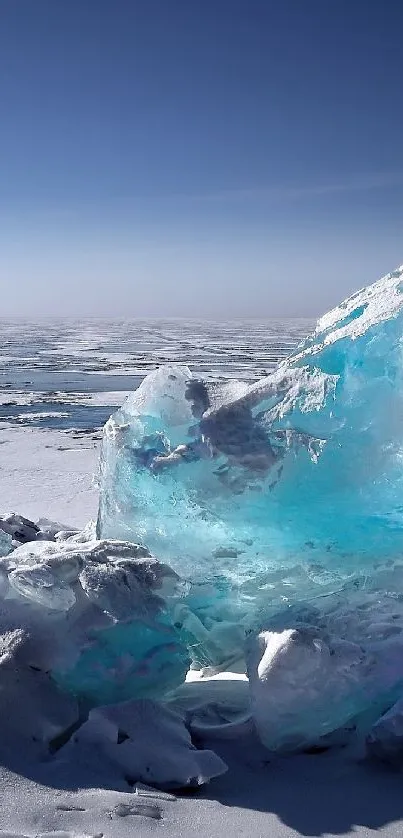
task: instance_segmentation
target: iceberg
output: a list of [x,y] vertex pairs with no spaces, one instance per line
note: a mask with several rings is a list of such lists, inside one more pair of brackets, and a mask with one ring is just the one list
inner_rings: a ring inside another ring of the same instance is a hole
[[[278,736],[273,735],[263,716],[273,713],[273,700],[258,673],[258,661],[250,665],[252,700],[268,747],[285,747],[291,739],[286,720],[296,713],[293,741],[309,742],[336,729],[368,707],[396,700],[403,683],[403,432],[403,266],[347,299],[319,320],[313,333],[267,377],[252,385],[213,386],[194,379],[187,366],[167,365],[150,374],[105,425],[100,466],[100,497],[97,537],[140,541],[179,575],[187,587],[175,607],[174,625],[195,666],[219,668],[244,656],[246,635],[269,637],[273,632],[288,638],[280,651],[270,652],[269,678],[281,709]],[[323,713],[317,708],[329,699],[326,681],[337,698],[334,711]],[[296,701],[313,674],[312,700]],[[287,673],[298,658],[294,700]]]

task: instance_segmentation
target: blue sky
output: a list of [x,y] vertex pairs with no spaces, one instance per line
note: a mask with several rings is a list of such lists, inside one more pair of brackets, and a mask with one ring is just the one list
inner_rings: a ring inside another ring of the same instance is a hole
[[129,0],[0,0],[0,264],[1,314],[240,317],[315,316],[352,291],[403,262],[403,52],[401,46],[403,4],[396,0]]

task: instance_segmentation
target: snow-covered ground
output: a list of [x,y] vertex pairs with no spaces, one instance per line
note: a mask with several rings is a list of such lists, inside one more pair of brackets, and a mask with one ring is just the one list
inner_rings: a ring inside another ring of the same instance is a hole
[[46,518],[79,527],[84,526],[87,521],[96,517],[98,500],[96,479],[99,451],[99,440],[92,435],[84,435],[32,428],[0,427],[0,511],[16,511],[33,520]]
[[[43,772],[33,777],[19,776],[7,767],[1,769],[0,783],[1,805],[1,837],[12,834],[38,837],[42,835],[57,838],[81,838],[85,836],[103,836],[107,838],[129,838],[160,834],[170,838],[221,838],[228,835],[237,838],[290,838],[297,835],[311,836],[346,835],[353,832],[363,838],[375,834],[396,838],[402,834],[402,812],[401,775],[383,773],[357,765],[339,754],[296,757],[283,761],[272,761],[258,750],[251,740],[241,741],[224,748],[229,766],[228,773],[190,796],[140,795],[116,791],[103,787],[89,788],[82,784],[81,776],[67,776],[54,783]],[[103,777],[104,786],[109,785]]]
[[[231,739],[202,742],[221,756],[228,765],[228,772],[192,793],[167,795],[156,792],[131,792],[128,786],[120,787],[100,759],[96,774],[69,763],[56,769],[53,762],[29,763],[23,754],[10,751],[0,769],[0,838],[11,835],[62,838],[146,836],[160,833],[169,838],[219,838],[227,834],[241,838],[290,838],[295,835],[313,836],[357,834],[363,838],[375,832],[393,838],[402,832],[403,817],[402,776],[363,762],[360,747],[353,743],[344,748],[286,758],[273,758],[257,741],[247,725]],[[0,430],[0,511],[13,510],[34,519],[48,517],[67,525],[81,526],[96,515],[97,501],[96,477],[99,441],[91,435],[78,436],[70,433],[13,427]]]

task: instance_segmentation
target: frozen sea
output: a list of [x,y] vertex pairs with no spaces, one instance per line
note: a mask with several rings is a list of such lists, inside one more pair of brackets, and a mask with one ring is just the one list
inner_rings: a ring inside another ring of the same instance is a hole
[[[310,321],[281,320],[231,322],[147,321],[0,320],[0,510],[16,510],[36,520],[42,516],[81,527],[97,513],[98,493],[91,480],[98,460],[98,430],[114,407],[121,403],[126,392],[136,387],[149,369],[171,360],[186,361],[198,376],[219,381],[232,378],[254,381],[290,352],[313,326]],[[21,768],[16,753],[0,763],[1,838],[147,838],[162,829],[166,838],[218,838],[225,832],[235,836],[284,838],[342,836],[397,838],[403,833],[402,775],[365,766],[358,752],[335,748],[323,753],[308,753],[289,758],[274,758],[262,749],[251,733],[237,739],[207,742],[229,765],[228,773],[193,795],[153,797],[151,801],[116,788],[103,774],[98,783],[77,768],[55,778],[51,763]],[[159,821],[154,817],[157,803]]]
[[122,403],[127,392],[137,388],[144,376],[159,365],[172,362],[186,363],[198,378],[219,382],[233,378],[251,382],[260,378],[291,352],[313,326],[310,320],[249,320],[235,321],[161,320],[51,319],[30,320],[20,319],[8,320],[0,319],[0,426],[14,425],[91,433],[100,429],[112,411]]

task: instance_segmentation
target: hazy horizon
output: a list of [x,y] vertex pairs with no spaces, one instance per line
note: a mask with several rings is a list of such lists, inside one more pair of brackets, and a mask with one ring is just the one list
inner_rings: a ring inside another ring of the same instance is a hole
[[401,85],[403,66],[400,38],[403,15],[402,4],[343,0],[331,5],[317,0],[269,0],[194,0],[96,0],[3,0],[0,11],[0,93],[3,117],[0,138],[0,316],[223,319],[316,318],[351,293],[403,263],[403,156],[401,144]]

